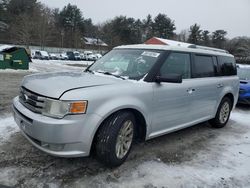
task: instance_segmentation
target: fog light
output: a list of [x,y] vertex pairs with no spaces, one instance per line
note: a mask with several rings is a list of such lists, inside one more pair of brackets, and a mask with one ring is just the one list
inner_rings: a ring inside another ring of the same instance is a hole
[[59,151],[63,150],[63,149],[65,145],[66,144],[54,144],[43,142],[41,144],[42,147],[47,149],[55,151]]

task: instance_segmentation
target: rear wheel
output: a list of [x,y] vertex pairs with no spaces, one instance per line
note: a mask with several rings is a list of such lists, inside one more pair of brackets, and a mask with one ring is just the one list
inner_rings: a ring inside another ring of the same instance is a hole
[[96,143],[96,154],[99,160],[108,166],[113,167],[121,165],[126,159],[130,151],[133,141],[134,137],[135,125],[135,119],[133,114],[129,112],[125,111],[121,111],[112,115],[106,120],[104,122],[101,126],[100,130],[97,132]]
[[227,123],[229,119],[232,108],[232,104],[233,106],[231,99],[227,97],[224,97],[221,102],[218,108],[215,118],[209,121],[212,126],[216,128],[220,128],[224,127]]

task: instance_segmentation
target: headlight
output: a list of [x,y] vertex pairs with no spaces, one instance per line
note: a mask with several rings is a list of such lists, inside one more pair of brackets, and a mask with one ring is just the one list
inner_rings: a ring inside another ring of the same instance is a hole
[[87,107],[87,101],[63,101],[50,99],[46,99],[44,105],[45,103],[43,110],[42,109],[42,114],[48,116],[58,118],[63,118],[65,115],[70,114],[81,114],[86,113]]

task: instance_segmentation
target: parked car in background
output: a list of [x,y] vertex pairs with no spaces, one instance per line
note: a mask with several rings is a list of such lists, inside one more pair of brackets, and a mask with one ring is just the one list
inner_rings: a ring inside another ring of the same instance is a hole
[[50,52],[49,57],[51,60],[57,60],[58,58],[57,54],[51,53]]
[[58,59],[63,60],[68,60],[68,57],[66,53],[60,53],[62,54],[58,54]]
[[67,57],[68,55],[68,60],[81,60],[80,53],[77,51],[70,51],[66,52]]
[[94,54],[90,54],[89,56],[88,54],[87,60],[90,61],[96,61],[97,60],[97,56]]
[[68,58],[68,60],[75,60],[75,57],[73,52],[72,51],[68,51],[67,53],[66,51],[66,54]]
[[98,59],[102,57],[102,55],[100,54],[95,54],[91,51],[86,51],[82,54],[80,54],[82,60],[92,61],[96,61]]
[[92,56],[93,52],[91,51],[84,51],[84,60],[88,60],[86,61],[91,60],[89,59],[93,57]]
[[85,60],[85,58],[84,53],[80,53],[80,56],[81,60]]
[[82,72],[68,72],[38,74],[26,76],[21,84],[20,93],[13,101],[14,118],[24,136],[37,148],[51,155],[63,157],[71,157],[88,156],[92,150],[99,160],[109,166],[117,166],[122,164],[126,159],[135,140],[147,140],[200,123],[208,120],[214,128],[222,128],[227,124],[231,111],[237,103],[239,91],[239,84],[234,57],[224,50],[194,46],[187,48],[162,45],[129,45],[115,48]]
[[79,52],[77,51],[72,52],[74,53],[75,60],[81,60],[81,57]]
[[36,50],[35,52],[34,50],[33,59],[48,60],[50,59],[49,56],[48,52],[44,51]]
[[97,53],[96,55],[95,53],[96,59],[99,59],[103,56],[101,54]]
[[238,103],[242,104],[246,104],[250,105],[250,67],[238,67],[238,73],[237,73],[239,77],[240,81],[240,85],[239,96]]

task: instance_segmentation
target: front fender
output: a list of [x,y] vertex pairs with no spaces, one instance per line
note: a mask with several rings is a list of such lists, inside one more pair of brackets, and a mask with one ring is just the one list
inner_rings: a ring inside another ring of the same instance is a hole
[[89,143],[93,144],[93,141],[96,133],[98,129],[106,118],[107,118],[112,114],[118,111],[125,109],[133,109],[139,111],[143,116],[146,122],[146,134],[149,134],[150,130],[151,130],[150,125],[151,121],[151,117],[148,113],[145,104],[138,100],[130,98],[131,99],[125,98],[116,98],[118,99],[114,99],[107,101],[101,105],[96,109],[95,113],[97,116],[96,122],[94,126],[93,127],[93,132],[90,137]]

